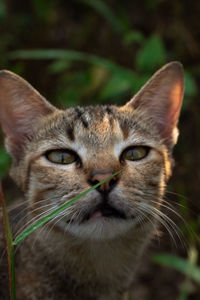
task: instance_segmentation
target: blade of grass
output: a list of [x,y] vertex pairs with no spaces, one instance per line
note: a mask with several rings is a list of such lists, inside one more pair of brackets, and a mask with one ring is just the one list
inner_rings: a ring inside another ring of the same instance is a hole
[[113,174],[97,184],[80,194],[75,197],[66,203],[65,203],[56,209],[45,217],[40,220],[25,230],[20,234],[19,234],[13,242],[13,245],[17,245],[18,244],[22,241],[30,234],[38,228],[54,217],[68,207],[73,203],[79,199],[84,196],[91,191],[95,189],[99,186],[104,183],[108,180],[119,174],[122,170],[119,171]]
[[192,264],[188,261],[182,258],[168,254],[160,254],[153,257],[153,262],[167,266],[177,270],[181,272],[190,278],[194,280],[198,283],[200,284],[200,268]]
[[9,279],[10,300],[14,300],[16,299],[15,284],[15,267],[14,250],[14,246],[12,242],[12,235],[10,226],[7,212],[5,202],[3,193],[2,189],[1,180],[0,182],[0,200],[2,207],[2,211],[3,215],[2,220],[3,218],[3,227],[5,240],[6,246],[7,257],[8,261]]
[[92,54],[88,54],[83,52],[71,50],[53,49],[36,49],[32,50],[21,50],[13,51],[8,54],[9,59],[26,59],[39,60],[43,59],[45,60],[56,59],[60,59],[72,61],[82,61],[103,67],[107,69],[112,72],[118,72],[122,73],[122,72],[131,77],[131,76],[135,76],[135,73],[130,69],[122,67],[116,64],[110,60],[102,58],[98,56]]

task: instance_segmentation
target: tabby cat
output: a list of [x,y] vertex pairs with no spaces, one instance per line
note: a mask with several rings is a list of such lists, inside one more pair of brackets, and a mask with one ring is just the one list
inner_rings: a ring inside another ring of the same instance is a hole
[[[116,300],[124,298],[131,285],[146,246],[155,233],[159,222],[164,222],[164,216],[161,210],[165,186],[170,176],[173,163],[172,150],[178,138],[177,124],[183,95],[184,83],[182,65],[178,62],[171,62],[159,70],[128,103],[120,107],[114,105],[79,107],[60,110],[51,105],[30,85],[20,77],[8,71],[0,71],[0,120],[5,138],[5,146],[12,159],[11,176],[24,193],[26,201],[25,207],[21,212],[21,219],[15,216],[12,230],[20,232],[27,226],[35,222],[74,197],[118,171],[121,172],[80,199],[42,227],[27,237],[16,251],[16,288],[18,300],[48,299],[57,300]],[[0,269],[0,299],[8,299],[6,259],[2,258]],[[5,249],[1,232],[0,251]],[[18,214],[13,210],[12,215]]]

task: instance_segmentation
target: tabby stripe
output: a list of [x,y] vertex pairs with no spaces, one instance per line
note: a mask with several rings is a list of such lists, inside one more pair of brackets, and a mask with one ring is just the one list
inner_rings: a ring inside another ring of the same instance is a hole
[[67,135],[69,139],[69,140],[74,141],[75,140],[74,133],[74,127],[70,126],[69,126],[66,130]]
[[123,122],[118,121],[119,125],[123,135],[124,140],[126,140],[127,139],[129,134],[129,130],[128,125]]
[[76,114],[77,112],[77,117],[82,123],[85,128],[88,128],[89,125],[87,121],[83,116],[83,112],[77,107],[76,109],[75,107]]
[[109,114],[109,115],[114,113],[112,112],[111,108],[107,107],[106,110],[107,114]]

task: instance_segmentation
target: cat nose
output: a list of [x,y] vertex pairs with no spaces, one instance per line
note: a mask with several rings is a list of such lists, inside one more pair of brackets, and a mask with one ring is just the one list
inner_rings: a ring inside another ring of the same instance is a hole
[[[113,173],[111,172],[103,172],[95,171],[97,172],[92,172],[91,176],[89,180],[90,185],[94,186],[95,185],[109,177],[113,175]],[[97,188],[98,191],[102,193],[109,193],[116,185],[118,181],[118,180],[117,176],[115,176],[109,179],[105,182],[99,186]]]

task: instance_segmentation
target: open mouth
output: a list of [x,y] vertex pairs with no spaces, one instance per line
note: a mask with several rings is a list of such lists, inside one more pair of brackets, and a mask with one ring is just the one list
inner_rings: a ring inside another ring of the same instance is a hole
[[83,217],[82,222],[88,221],[88,220],[102,217],[111,218],[126,219],[125,213],[121,211],[108,204],[101,204],[91,210]]

